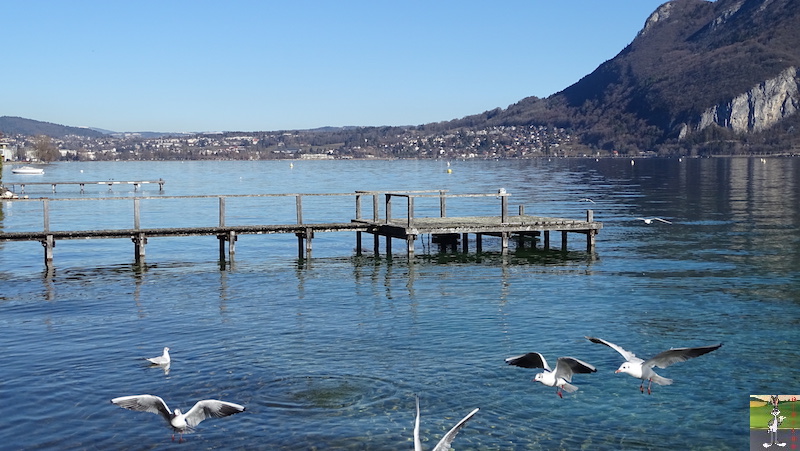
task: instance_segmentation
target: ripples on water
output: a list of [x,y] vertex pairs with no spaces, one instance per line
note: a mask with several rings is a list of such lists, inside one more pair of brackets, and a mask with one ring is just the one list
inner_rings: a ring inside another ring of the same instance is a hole
[[[203,422],[182,446],[228,449],[413,449],[414,397],[420,396],[423,439],[428,447],[474,407],[482,408],[455,440],[455,449],[743,449],[747,436],[748,395],[797,391],[798,294],[798,161],[775,159],[763,167],[746,160],[638,161],[634,167],[624,161],[456,162],[449,178],[440,162],[298,162],[290,174],[283,163],[188,163],[62,164],[46,172],[56,180],[75,179],[78,168],[119,179],[165,177],[167,194],[207,194],[209,179],[220,182],[220,194],[240,192],[347,192],[359,189],[445,188],[455,192],[492,192],[503,185],[529,213],[581,218],[588,206],[576,200],[591,196],[596,219],[604,222],[595,257],[581,252],[582,242],[570,243],[570,252],[514,250],[503,256],[498,243],[487,238],[481,255],[423,249],[410,262],[403,254],[354,257],[351,234],[323,234],[314,241],[314,259],[297,262],[295,237],[241,236],[233,266],[220,272],[215,239],[155,238],[148,243],[146,267],[134,268],[130,241],[58,242],[53,272],[44,272],[39,243],[0,243],[0,315],[3,379],[0,388],[3,445],[11,449],[141,449],[170,447],[170,432],[157,415],[126,411],[108,403],[115,396],[145,393],[161,395],[172,408],[188,409],[197,399],[219,398],[247,405],[245,414]],[[583,335],[601,336],[645,357],[674,347],[725,343],[719,351],[658,372],[676,381],[672,386],[655,386],[653,396],[639,394],[637,379],[612,373],[622,361],[613,350],[587,342]],[[599,373],[574,376],[579,392],[558,399],[553,388],[530,382],[536,371],[506,366],[503,358],[540,350],[551,363],[566,354],[594,363]],[[23,230],[42,226],[33,202],[4,205],[3,230]],[[148,367],[141,358],[156,355],[170,345],[173,362],[170,373]],[[75,211],[59,207],[65,223],[79,222],[91,203],[78,201]],[[231,204],[232,218],[255,223],[265,214]],[[147,214],[177,221],[202,221],[158,206]],[[643,226],[637,216],[669,216],[674,225]],[[112,222],[131,222],[126,206]],[[132,196],[121,192],[86,195]],[[238,175],[220,178],[219,170]]]

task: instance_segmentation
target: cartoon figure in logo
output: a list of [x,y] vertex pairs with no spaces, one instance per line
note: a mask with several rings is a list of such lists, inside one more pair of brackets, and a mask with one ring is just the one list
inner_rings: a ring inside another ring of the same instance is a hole
[[779,397],[777,396],[770,396],[770,403],[774,406],[771,413],[773,417],[768,423],[768,430],[770,437],[769,436],[770,443],[765,443],[762,445],[766,448],[776,445],[781,447],[785,447],[787,443],[778,443],[777,436],[778,428],[785,419],[785,416],[780,416],[780,410],[778,409]]

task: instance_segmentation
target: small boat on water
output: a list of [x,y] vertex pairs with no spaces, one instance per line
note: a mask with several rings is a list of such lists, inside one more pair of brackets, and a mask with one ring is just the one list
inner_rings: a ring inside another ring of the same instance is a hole
[[29,166],[23,166],[21,167],[12,169],[12,173],[16,174],[33,175],[43,174],[45,170],[41,168],[37,168]]

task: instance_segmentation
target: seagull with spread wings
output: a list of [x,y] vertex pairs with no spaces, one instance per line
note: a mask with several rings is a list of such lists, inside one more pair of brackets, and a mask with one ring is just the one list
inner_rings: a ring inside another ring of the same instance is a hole
[[507,364],[526,368],[543,368],[545,372],[536,374],[533,380],[540,382],[546,386],[557,387],[557,395],[563,399],[562,389],[572,393],[579,389],[570,383],[574,373],[591,373],[596,372],[596,368],[589,364],[573,357],[562,357],[558,358],[555,371],[551,370],[542,354],[535,352],[531,352],[526,354],[505,359]]
[[666,351],[660,353],[651,358],[644,360],[638,357],[632,352],[626,350],[615,344],[599,338],[585,336],[593,343],[602,344],[609,347],[621,354],[626,361],[614,373],[625,373],[642,380],[639,391],[644,392],[643,385],[645,380],[649,382],[647,392],[651,395],[651,385],[654,382],[660,385],[669,385],[673,383],[672,379],[665,378],[655,373],[652,367],[665,368],[675,363],[683,362],[691,358],[697,357],[713,351],[721,347],[721,343],[716,345],[690,348],[672,348]]
[[209,418],[219,418],[243,412],[245,407],[234,403],[210,399],[198,401],[188,412],[182,413],[180,409],[170,410],[162,398],[152,395],[144,394],[138,395],[118,397],[111,400],[111,403],[130,410],[154,413],[162,416],[173,430],[172,440],[176,432],[180,434],[179,442],[183,442],[183,434],[191,432],[202,421]]
[[669,224],[672,224],[672,222],[659,217],[647,218],[638,217],[635,219],[640,220],[641,220],[646,224],[652,224],[654,220],[655,221],[658,221]]

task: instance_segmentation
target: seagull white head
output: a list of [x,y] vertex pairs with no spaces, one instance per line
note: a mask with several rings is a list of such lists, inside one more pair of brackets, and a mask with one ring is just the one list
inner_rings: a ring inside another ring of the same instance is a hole
[[633,365],[629,362],[624,362],[614,373],[625,373],[630,375],[634,377],[640,378],[642,376],[641,365]]

